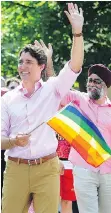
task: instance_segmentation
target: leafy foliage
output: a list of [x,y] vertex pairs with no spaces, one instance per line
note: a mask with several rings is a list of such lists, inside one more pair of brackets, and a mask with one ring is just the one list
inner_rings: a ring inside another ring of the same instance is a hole
[[[70,25],[64,13],[64,10],[67,10],[67,2],[60,1],[54,2],[56,1],[1,1],[2,11],[2,38],[1,47],[2,53],[2,76],[17,76],[17,63],[18,59],[17,57],[20,50],[23,46],[29,43],[33,43],[35,39],[43,39],[46,44],[50,42],[53,46],[54,52],[53,60],[56,73],[58,73],[65,63],[67,61],[70,59],[70,53],[72,41],[72,34]],[[81,74],[79,79],[81,90],[85,90],[85,79],[87,74],[87,70],[90,64],[98,63],[102,63],[111,68],[111,23],[110,19],[111,15],[111,2],[105,1],[97,1],[93,2],[81,1],[82,2],[77,2],[78,6],[83,8],[85,20],[84,28],[83,30],[85,41],[85,56],[83,69],[83,73]]]

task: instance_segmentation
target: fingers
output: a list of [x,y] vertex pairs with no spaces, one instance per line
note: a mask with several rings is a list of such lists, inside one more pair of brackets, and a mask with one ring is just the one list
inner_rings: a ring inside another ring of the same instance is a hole
[[80,12],[80,15],[83,16],[83,12],[82,8],[79,8]]
[[71,22],[71,18],[70,14],[66,11],[64,11],[66,15],[69,20],[70,24]]
[[41,45],[43,48],[47,48],[44,42],[42,41],[44,40],[40,40]]
[[42,48],[42,46],[36,39],[34,42],[34,45],[39,47]]
[[53,52],[53,49],[51,44],[49,42],[48,44],[48,48],[52,56]]
[[72,12],[73,12],[74,7],[75,6],[71,4],[73,3],[68,3],[68,9],[69,13]]
[[76,9],[77,7],[78,9],[77,4],[75,9],[75,5],[72,3],[68,3],[68,10],[70,14],[72,14],[76,12]]
[[32,135],[30,134],[28,134],[20,133],[17,135],[17,138],[28,138]]
[[18,134],[16,137],[16,145],[19,146],[23,147],[27,145],[29,141],[30,134]]
[[[40,40],[41,46],[45,49],[47,49],[47,47],[43,41],[44,40]],[[49,42],[48,45],[48,49],[53,52],[52,46]]]
[[75,13],[78,13],[78,15],[80,10],[80,15],[83,15],[82,8],[78,9],[78,5],[77,4],[69,3],[68,4],[68,10],[71,15]]
[[52,46],[49,42],[48,44],[48,48],[51,50],[52,50]]
[[75,6],[75,12],[78,13],[79,13],[78,7],[76,3],[74,6]]
[[42,41],[41,39],[39,43],[36,39],[34,42],[34,43],[36,46],[40,46],[39,47],[44,49],[47,48],[44,42],[43,43],[43,39]]
[[[35,45],[43,49],[47,56],[47,53],[49,53],[52,54],[53,52],[52,46],[49,42],[48,47],[46,46],[42,39],[41,39],[39,43],[36,39],[34,42],[34,46]],[[48,52],[48,51],[49,51],[50,52]]]

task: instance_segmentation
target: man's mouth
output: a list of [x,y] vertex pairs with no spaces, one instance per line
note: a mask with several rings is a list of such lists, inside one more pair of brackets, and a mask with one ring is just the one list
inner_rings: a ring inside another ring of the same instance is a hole
[[21,72],[20,75],[22,76],[26,76],[30,74],[29,72]]
[[98,89],[95,87],[88,87],[89,92],[90,91],[94,91]]

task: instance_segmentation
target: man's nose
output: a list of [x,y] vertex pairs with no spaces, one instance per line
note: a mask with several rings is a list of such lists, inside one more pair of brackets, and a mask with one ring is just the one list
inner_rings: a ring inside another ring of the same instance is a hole
[[27,67],[27,65],[24,61],[23,63],[19,65],[19,67],[22,71],[23,70]]
[[91,86],[95,86],[95,85],[94,81],[92,81],[89,83]]

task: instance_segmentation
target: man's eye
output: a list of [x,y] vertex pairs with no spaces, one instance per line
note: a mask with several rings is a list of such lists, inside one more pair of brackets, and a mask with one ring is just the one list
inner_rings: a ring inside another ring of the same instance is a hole
[[24,62],[22,61],[18,61],[18,64],[22,64]]
[[30,64],[31,64],[31,61],[28,61],[25,63]]
[[30,61],[23,62],[21,59],[19,62],[18,60],[18,64],[22,65],[23,64],[27,64],[28,65],[33,63]]
[[101,84],[102,81],[98,80],[95,80],[96,85],[97,84]]

